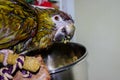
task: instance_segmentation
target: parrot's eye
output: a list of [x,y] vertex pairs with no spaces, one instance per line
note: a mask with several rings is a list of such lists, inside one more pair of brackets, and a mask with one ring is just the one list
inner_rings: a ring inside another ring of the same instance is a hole
[[59,16],[55,16],[54,19],[57,21],[59,21]]
[[52,18],[53,22],[57,22],[62,21],[62,20],[61,16],[57,15],[54,15]]

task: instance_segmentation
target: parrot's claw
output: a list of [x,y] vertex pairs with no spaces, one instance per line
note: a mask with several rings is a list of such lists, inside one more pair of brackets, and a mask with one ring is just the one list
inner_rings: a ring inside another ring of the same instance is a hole
[[7,66],[7,58],[9,53],[13,53],[13,51],[8,49],[4,49],[0,50],[0,55],[1,53],[4,54],[4,58],[3,65],[6,66]]
[[24,52],[20,53],[21,54],[25,54],[29,51],[22,51]]

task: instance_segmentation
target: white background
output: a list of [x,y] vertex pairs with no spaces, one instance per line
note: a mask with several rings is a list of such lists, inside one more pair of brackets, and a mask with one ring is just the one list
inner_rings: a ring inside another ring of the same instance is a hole
[[74,8],[75,14],[75,23],[76,25],[75,42],[81,43],[86,46],[87,50],[88,48],[88,53],[89,53],[87,61],[88,61],[88,75],[89,80],[120,80],[120,0],[74,0],[75,2],[75,10]]

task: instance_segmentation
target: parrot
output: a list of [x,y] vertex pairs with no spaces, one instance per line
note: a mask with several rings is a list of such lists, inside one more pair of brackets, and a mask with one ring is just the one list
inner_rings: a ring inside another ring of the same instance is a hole
[[52,44],[56,42],[66,42],[71,40],[74,34],[75,30],[74,21],[71,16],[64,12],[60,10],[52,8],[43,8],[35,7],[29,4],[24,0],[0,0],[0,50],[5,49],[11,49],[15,51],[20,53],[21,52],[27,51],[28,52],[37,49],[46,48]]

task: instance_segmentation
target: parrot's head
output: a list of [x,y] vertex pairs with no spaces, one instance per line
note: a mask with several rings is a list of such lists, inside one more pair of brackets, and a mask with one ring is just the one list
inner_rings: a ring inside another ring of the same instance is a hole
[[71,40],[74,34],[75,29],[74,24],[74,22],[72,18],[66,13],[62,11],[55,9],[39,9],[36,11],[38,11],[37,13],[39,18],[38,23],[38,28],[37,39],[41,39],[39,41],[41,47],[46,47],[50,44],[56,42],[67,42]]
[[61,11],[57,11],[59,12],[53,15],[52,16],[51,18],[54,24],[54,28],[56,32],[55,33],[53,40],[53,41],[58,42],[65,42],[71,40],[74,34],[75,29],[74,24],[74,22],[72,18],[70,18],[72,17],[67,14]]

